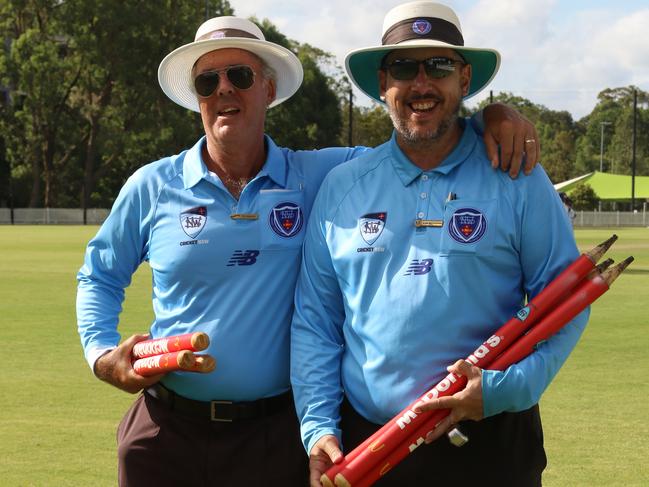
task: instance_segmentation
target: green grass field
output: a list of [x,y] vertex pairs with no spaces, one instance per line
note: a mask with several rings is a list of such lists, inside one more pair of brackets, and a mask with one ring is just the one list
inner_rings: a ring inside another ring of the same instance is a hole
[[[84,246],[97,227],[41,226],[0,226],[0,334],[3,372],[0,376],[0,486],[116,486],[115,433],[117,423],[134,397],[96,381],[85,362],[76,330],[75,309],[76,273],[82,262]],[[649,353],[649,229],[598,229],[576,231],[580,249],[591,247],[616,232],[621,238],[609,253],[617,262],[632,254],[637,259],[608,292],[594,305],[589,325],[579,345],[545,395],[541,404],[549,462],[543,485],[553,487],[578,486],[649,486],[649,430],[646,419],[649,415]],[[142,266],[128,291],[120,328],[123,336],[146,330],[152,318],[150,299],[150,273],[147,266]]]

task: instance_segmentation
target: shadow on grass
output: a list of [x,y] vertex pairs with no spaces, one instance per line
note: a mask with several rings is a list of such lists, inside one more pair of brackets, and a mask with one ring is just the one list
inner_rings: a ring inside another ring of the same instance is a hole
[[631,263],[631,266],[628,268],[624,270],[624,274],[631,274],[644,275],[649,274],[649,269],[634,269]]

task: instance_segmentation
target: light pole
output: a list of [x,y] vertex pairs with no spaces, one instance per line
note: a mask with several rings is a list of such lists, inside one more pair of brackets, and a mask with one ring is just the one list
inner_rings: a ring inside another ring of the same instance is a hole
[[611,122],[609,122],[603,121],[605,122],[600,122],[601,132],[600,154],[600,172],[603,172],[603,157],[604,137],[604,126],[607,125],[611,125]]

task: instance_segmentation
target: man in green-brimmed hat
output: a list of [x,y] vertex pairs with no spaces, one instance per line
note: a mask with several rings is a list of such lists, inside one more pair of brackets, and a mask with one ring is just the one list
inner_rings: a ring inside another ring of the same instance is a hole
[[[394,125],[393,138],[373,151],[332,170],[325,179],[314,203],[304,242],[302,270],[297,285],[291,340],[291,376],[304,445],[310,455],[312,487],[319,486],[321,474],[342,458],[341,446],[350,451],[451,371],[468,378],[466,389],[454,395],[429,401],[422,409],[451,409],[451,413],[427,439],[431,443],[460,421],[463,432],[452,437],[469,441],[459,449],[444,438],[412,454],[399,466],[386,465],[376,486],[396,486],[428,484],[539,487],[546,463],[538,405],[539,398],[573,349],[586,323],[587,312],[577,317],[558,334],[539,346],[529,357],[503,371],[484,371],[460,359],[467,357],[578,256],[571,227],[555,190],[540,165],[526,178],[512,179],[488,168],[486,146],[471,125],[458,116],[460,103],[485,87],[497,72],[501,56],[493,49],[465,47],[457,15],[447,7],[427,0],[398,5],[385,16],[382,45],[353,51],[345,62],[351,80],[370,97],[386,104]],[[532,135],[524,140],[526,150],[535,152],[537,142]]]

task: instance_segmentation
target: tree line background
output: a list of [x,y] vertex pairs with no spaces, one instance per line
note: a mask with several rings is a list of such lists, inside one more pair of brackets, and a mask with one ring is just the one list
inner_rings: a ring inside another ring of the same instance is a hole
[[[110,207],[124,181],[135,169],[149,162],[192,146],[202,133],[199,115],[177,106],[164,95],[157,82],[157,67],[166,54],[193,39],[197,27],[206,17],[235,14],[227,0],[161,0],[154,2],[131,0],[0,0],[0,39],[4,40],[0,61],[0,206],[80,208]],[[578,121],[566,111],[555,111],[509,93],[497,93],[493,99],[513,105],[536,124],[542,147],[542,163],[554,183],[599,169],[602,127],[605,141],[602,157],[604,171],[630,175],[633,119],[633,91],[637,89],[636,175],[649,175],[649,93],[631,86],[603,89],[592,112]],[[352,128],[350,141],[349,82],[331,54],[322,49],[287,38],[269,20],[254,20],[259,24],[267,39],[291,49],[301,60],[305,73],[303,85],[293,98],[268,112],[267,131],[278,144],[300,150],[337,145],[378,145],[388,139],[393,127],[385,110],[377,104],[370,107],[352,105]]]

